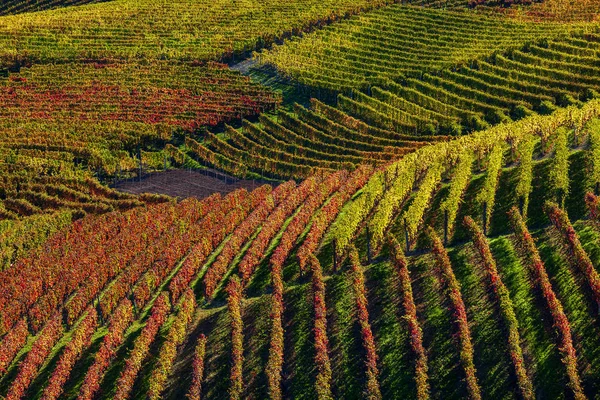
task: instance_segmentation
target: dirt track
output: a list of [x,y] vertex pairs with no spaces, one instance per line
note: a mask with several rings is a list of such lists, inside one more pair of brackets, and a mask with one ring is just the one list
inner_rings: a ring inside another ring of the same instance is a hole
[[240,180],[217,172],[211,171],[172,170],[144,176],[140,182],[138,179],[120,182],[113,186],[116,189],[125,192],[135,194],[147,193],[162,194],[180,198],[191,197],[203,198],[217,192],[225,194],[240,188],[245,188],[250,191],[259,186],[266,183],[276,186],[279,182],[274,182],[247,180]]

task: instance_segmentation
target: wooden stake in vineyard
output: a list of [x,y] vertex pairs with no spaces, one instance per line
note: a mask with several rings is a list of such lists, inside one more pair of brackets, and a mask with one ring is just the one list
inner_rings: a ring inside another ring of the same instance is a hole
[[409,253],[410,251],[410,245],[408,228],[407,221],[408,220],[404,219],[404,229],[405,233],[406,249],[406,253]]
[[367,256],[368,264],[370,265],[372,262],[371,243],[371,236],[370,231],[368,226],[367,224],[366,231],[366,238],[367,252]]
[[446,209],[444,212],[444,245],[447,246],[448,244],[448,212]]
[[487,235],[487,202],[483,202],[483,234],[486,235]]

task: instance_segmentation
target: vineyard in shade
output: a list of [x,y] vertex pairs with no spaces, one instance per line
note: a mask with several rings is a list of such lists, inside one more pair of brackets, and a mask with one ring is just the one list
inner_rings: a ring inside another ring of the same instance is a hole
[[[0,399],[419,399],[596,399],[600,394],[600,36],[595,23],[600,1],[537,1],[319,1],[38,1],[18,0],[0,5],[0,339]],[[166,193],[181,182],[166,182],[155,193],[132,194],[117,190],[128,179],[144,183],[147,174],[168,170],[188,174],[186,182],[203,189],[210,180],[232,188],[200,197],[170,197]]]

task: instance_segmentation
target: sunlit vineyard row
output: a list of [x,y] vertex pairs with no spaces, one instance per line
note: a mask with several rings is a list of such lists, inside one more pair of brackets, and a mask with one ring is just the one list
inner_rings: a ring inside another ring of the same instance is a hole
[[281,39],[365,10],[389,4],[392,0],[327,0],[323,1],[305,0],[283,3],[277,0],[259,1],[245,1],[242,6],[236,2],[221,0],[214,2],[152,0],[148,1],[116,0],[94,4],[62,8],[35,13],[28,13],[1,17],[0,32],[0,66],[14,68],[31,63],[59,63],[90,60],[151,60],[164,59],[194,61],[228,61]]
[[502,53],[495,53],[490,57],[430,73],[424,73],[418,78],[407,78],[398,83],[390,81],[369,88],[369,94],[356,90],[348,94],[337,94],[337,107],[333,107],[313,98],[310,110],[296,103],[293,113],[281,110],[275,117],[261,116],[258,123],[245,122],[241,130],[227,129],[224,137],[211,135],[201,143],[189,142],[192,155],[211,165],[243,177],[249,171],[273,178],[298,177],[307,176],[316,169],[330,170],[353,167],[365,162],[378,166],[411,152],[427,143],[482,130],[500,123],[519,119],[535,113],[548,115],[561,107],[576,105],[598,96],[600,82],[594,78],[597,67],[594,55],[599,45],[594,34],[554,40],[546,40]]
[[395,5],[353,17],[338,24],[334,24],[301,38],[296,38],[259,55],[261,62],[275,65],[278,71],[308,86],[344,91],[354,88],[365,90],[386,80],[400,80],[406,77],[418,78],[425,72],[432,72],[460,63],[468,63],[474,59],[488,55],[494,51],[500,51],[544,38],[550,38],[581,30],[596,30],[592,25],[584,23],[565,24],[552,22],[520,22],[492,14],[488,15]]

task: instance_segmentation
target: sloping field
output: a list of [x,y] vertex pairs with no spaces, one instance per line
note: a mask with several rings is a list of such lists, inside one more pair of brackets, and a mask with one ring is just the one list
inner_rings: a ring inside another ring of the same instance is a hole
[[[593,21],[596,3],[551,0],[530,5],[495,2],[424,1],[395,4],[385,1],[157,1],[118,0],[73,6],[73,2],[37,1],[4,2],[0,19],[0,100],[0,399],[420,399],[592,399],[600,397],[600,126],[599,35]],[[252,59],[236,72],[221,62],[246,60],[254,50],[278,45]],[[126,193],[109,188],[128,186],[118,180],[138,177],[137,185]],[[141,181],[144,173],[169,170]]]

